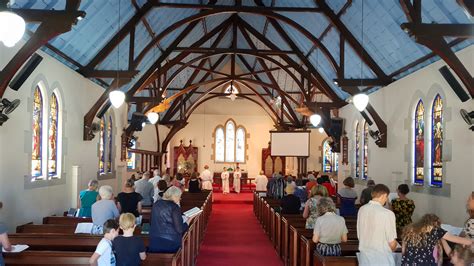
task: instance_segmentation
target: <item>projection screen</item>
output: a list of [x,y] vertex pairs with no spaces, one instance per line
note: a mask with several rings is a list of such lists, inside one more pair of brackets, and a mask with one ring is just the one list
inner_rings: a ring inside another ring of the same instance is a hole
[[271,156],[278,156],[301,157],[308,157],[310,154],[310,131],[281,132],[274,131],[270,131],[271,135]]

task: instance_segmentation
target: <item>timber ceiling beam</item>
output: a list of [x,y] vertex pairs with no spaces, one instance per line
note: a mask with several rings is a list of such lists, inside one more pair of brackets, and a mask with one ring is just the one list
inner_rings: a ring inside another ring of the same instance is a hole
[[199,47],[195,48],[183,47],[178,47],[174,50],[177,51],[184,51],[192,53],[196,53],[211,54],[217,53],[240,54],[265,55],[278,55],[295,54],[295,52],[293,51],[275,50],[270,50],[248,49],[225,48],[205,48]]
[[414,36],[441,37],[447,36],[451,37],[470,38],[474,38],[474,24],[437,24],[415,23],[404,23],[400,25],[404,31],[410,35]]
[[[256,12],[261,10],[261,7],[249,6],[235,5],[237,6],[217,5],[191,4],[169,3],[165,3],[159,2],[160,3],[155,3],[155,7],[168,8],[194,9],[205,10],[215,10],[221,12],[227,12],[227,13],[231,12],[235,13],[242,12],[250,13],[248,12]],[[265,11],[280,12],[302,12],[307,13],[322,12],[321,8],[307,7],[277,7],[273,6],[271,7],[265,7],[264,9]]]
[[88,78],[116,78],[118,77],[131,79],[137,75],[138,75],[139,71],[137,70],[124,70],[120,71],[114,70],[87,70],[83,72],[82,71],[82,75]]
[[[42,46],[48,43],[48,41],[63,33],[70,31],[73,25],[75,25],[78,21],[78,14],[85,17],[85,12],[82,11],[72,10],[72,8],[79,5],[80,0],[72,0],[67,2],[65,11],[55,11],[55,14],[61,14],[59,19],[57,15],[50,19],[47,16],[42,19],[40,24],[34,33],[16,53],[0,72],[0,98],[3,97],[8,85],[22,65]],[[20,11],[19,16],[22,12],[18,9],[13,9],[13,12]]]
[[474,0],[457,0],[457,2],[466,12],[467,13],[472,17],[474,17]]
[[334,79],[334,83],[339,86],[342,87],[353,87],[362,86],[360,87],[367,86],[385,86],[391,83],[392,81],[393,80],[386,78],[388,79]]

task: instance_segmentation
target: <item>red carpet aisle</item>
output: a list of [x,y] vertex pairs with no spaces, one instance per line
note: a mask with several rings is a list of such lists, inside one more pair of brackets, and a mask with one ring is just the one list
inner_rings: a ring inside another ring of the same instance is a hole
[[202,246],[197,261],[197,266],[234,266],[273,265],[278,266],[283,265],[267,236],[265,235],[252,210],[252,193],[230,194],[225,196],[220,193],[215,193],[214,198],[213,209]]

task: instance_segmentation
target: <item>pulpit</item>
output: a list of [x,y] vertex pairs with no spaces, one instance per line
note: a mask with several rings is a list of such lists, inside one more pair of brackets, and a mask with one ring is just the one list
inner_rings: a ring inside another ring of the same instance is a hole
[[281,171],[284,175],[285,173],[286,157],[282,156],[271,156],[271,145],[272,144],[268,143],[268,148],[263,148],[262,151],[262,169],[267,177],[271,177],[273,173],[279,172]]

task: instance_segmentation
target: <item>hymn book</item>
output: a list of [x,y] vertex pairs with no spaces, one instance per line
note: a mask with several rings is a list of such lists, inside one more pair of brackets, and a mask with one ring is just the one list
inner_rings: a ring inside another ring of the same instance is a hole
[[191,209],[183,213],[183,214],[188,220],[198,215],[203,212],[203,210],[197,207],[195,207]]
[[3,248],[2,247],[2,252],[9,253],[17,253],[21,252],[25,250],[30,247],[28,245],[24,245],[18,244],[16,245],[12,245],[12,247],[11,251],[7,251]]
[[77,225],[74,233],[77,234],[91,234],[92,232],[93,227],[93,223],[78,223]]

